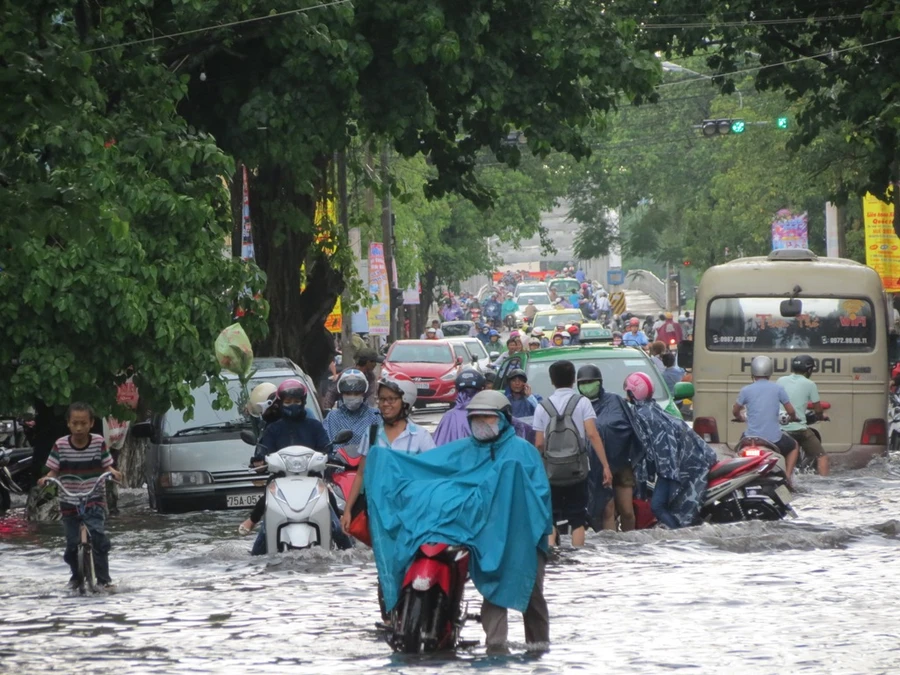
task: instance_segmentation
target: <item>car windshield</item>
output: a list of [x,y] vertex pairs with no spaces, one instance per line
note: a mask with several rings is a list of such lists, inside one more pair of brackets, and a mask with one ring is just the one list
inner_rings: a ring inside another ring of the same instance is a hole
[[875,347],[876,335],[874,309],[870,300],[855,298],[797,298],[802,304],[800,315],[793,317],[781,316],[781,304],[785,297],[716,297],[710,303],[707,317],[706,340],[708,349],[719,351],[749,351],[754,352],[770,350],[869,351]]
[[517,287],[516,291],[519,295],[527,293],[538,293],[536,292],[545,293],[547,289],[545,284],[522,284]]
[[517,302],[522,307],[527,306],[529,300],[533,301],[535,305],[550,305],[550,300],[548,295],[544,293],[530,293],[526,294],[519,295]]
[[453,353],[446,344],[405,344],[397,343],[392,348],[386,360],[390,362],[417,363],[454,363],[455,359]]
[[534,328],[540,328],[545,331],[555,329],[557,324],[567,325],[575,322],[580,323],[584,321],[584,317],[581,312],[574,310],[570,312],[564,312],[552,314],[539,314],[535,315]]
[[[237,406],[241,395],[241,387],[239,381],[235,379],[230,379],[225,382],[234,405],[228,409],[213,409],[213,402],[217,400],[217,395],[211,392],[208,385],[204,385],[192,391],[194,403],[193,419],[184,420],[184,411],[172,408],[166,413],[163,423],[163,431],[166,436],[173,436],[178,433],[193,428],[219,425],[221,427],[223,423],[249,421],[249,417],[245,411],[240,411]],[[248,384],[248,392],[261,383],[268,382],[277,385],[290,376],[286,374],[278,377],[259,377],[251,379]],[[318,415],[315,406],[306,406],[309,413],[318,419]],[[210,428],[207,433],[216,433],[215,428]]]
[[484,346],[480,340],[469,340],[465,343],[473,357],[480,359],[484,359],[489,357],[489,356]]
[[[630,357],[624,354],[619,358],[607,358],[599,359],[586,352],[582,355],[567,353],[565,358],[574,364],[576,371],[582,366],[588,364],[596,365],[602,373],[605,389],[623,395],[623,385],[627,376],[635,372],[644,372],[650,376],[654,385],[654,400],[665,401],[669,398],[669,392],[656,367],[646,358],[636,355]],[[537,360],[531,359],[527,365],[528,382],[534,393],[547,398],[554,390],[549,377],[549,368],[555,361],[542,359]]]
[[555,289],[558,294],[562,294],[564,293],[567,295],[574,291],[579,291],[581,287],[580,283],[576,280],[572,279],[560,279],[551,281],[549,286],[551,289]]
[[450,322],[442,324],[441,329],[445,337],[465,336],[469,335],[473,324],[466,322]]

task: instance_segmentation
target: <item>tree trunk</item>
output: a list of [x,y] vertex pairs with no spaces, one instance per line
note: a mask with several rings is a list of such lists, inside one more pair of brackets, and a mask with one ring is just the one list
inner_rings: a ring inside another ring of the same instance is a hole
[[415,334],[417,337],[423,333],[428,322],[428,317],[433,303],[434,293],[434,289],[437,284],[437,279],[436,274],[433,270],[429,269],[421,276],[421,282],[422,290],[420,296],[420,302],[415,329]]
[[[326,371],[334,355],[334,340],[323,324],[345,286],[341,272],[333,268],[327,255],[319,250],[314,234],[315,198],[298,190],[295,179],[286,167],[277,166],[260,166],[257,176],[250,181],[250,199],[257,263],[267,276],[266,298],[270,306],[268,335],[258,347],[258,355],[283,356],[296,362],[315,380]],[[317,165],[321,179],[318,192],[324,194],[327,158]],[[301,277],[300,266],[306,264],[306,288],[300,293]]]

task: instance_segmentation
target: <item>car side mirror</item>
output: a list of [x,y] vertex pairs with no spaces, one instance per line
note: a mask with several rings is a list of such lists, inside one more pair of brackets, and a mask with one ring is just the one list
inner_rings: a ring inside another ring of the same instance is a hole
[[257,436],[253,431],[249,430],[242,430],[240,433],[240,437],[243,442],[249,445],[256,446],[257,442]]
[[498,356],[500,355],[498,351],[493,351],[489,353],[489,356],[491,360],[495,360],[500,357]]
[[692,399],[694,396],[694,386],[692,382],[677,382],[674,387],[673,397],[677,402],[685,399]]
[[679,366],[686,369],[693,369],[694,342],[690,340],[684,340],[679,343],[677,353],[677,361]]
[[473,364],[477,364],[479,361],[478,357],[473,355],[471,360]]
[[462,365],[463,363],[463,357],[461,356],[457,356],[456,363],[457,361],[457,365]]
[[154,424],[150,421],[144,421],[133,424],[129,430],[133,438],[142,438],[151,439],[154,435]]

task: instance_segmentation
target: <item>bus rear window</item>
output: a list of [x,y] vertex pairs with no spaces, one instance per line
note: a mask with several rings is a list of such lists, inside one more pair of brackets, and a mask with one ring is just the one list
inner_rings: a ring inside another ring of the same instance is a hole
[[755,352],[785,350],[835,351],[848,352],[873,350],[876,340],[874,308],[870,300],[859,298],[799,298],[802,303],[802,311],[797,317],[782,317],[780,310],[781,302],[787,298],[780,297],[716,297],[709,303],[706,326],[706,346],[711,351],[746,351]]

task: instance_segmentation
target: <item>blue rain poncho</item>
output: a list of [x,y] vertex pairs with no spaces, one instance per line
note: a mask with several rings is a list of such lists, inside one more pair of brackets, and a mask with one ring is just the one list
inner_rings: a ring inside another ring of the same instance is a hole
[[537,550],[548,551],[547,536],[552,530],[550,489],[541,457],[534,447],[516,435],[514,429],[501,417],[501,434],[497,440],[487,443],[465,438],[420,455],[409,455],[374,446],[368,456],[364,478],[372,543],[386,607],[390,610],[396,604],[403,579],[420,545],[432,541],[466,546],[470,551],[470,573],[477,590],[493,604],[525,612],[529,602],[537,573]]
[[707,481],[708,471],[717,460],[715,452],[681,420],[666,413],[652,400],[634,402],[635,429],[646,453],[634,465],[635,479],[640,484],[646,483],[652,475],[676,481],[679,487],[667,506],[681,527],[697,524]]

